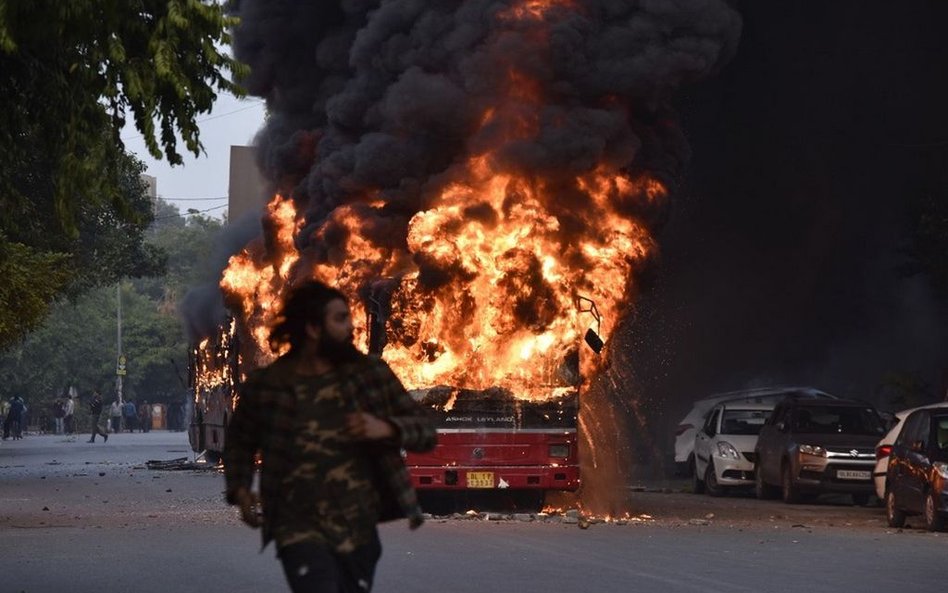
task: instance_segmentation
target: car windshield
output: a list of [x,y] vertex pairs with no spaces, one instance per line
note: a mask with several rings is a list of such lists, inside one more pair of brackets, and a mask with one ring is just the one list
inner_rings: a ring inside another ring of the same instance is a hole
[[721,424],[721,434],[734,435],[758,435],[761,429],[770,413],[770,410],[725,410]]
[[850,406],[806,406],[798,408],[794,416],[793,432],[812,434],[835,434],[882,435],[885,431],[880,419],[876,413],[870,408]]
[[938,448],[944,451],[948,451],[948,416],[937,416],[932,418],[935,426],[935,437],[937,442]]

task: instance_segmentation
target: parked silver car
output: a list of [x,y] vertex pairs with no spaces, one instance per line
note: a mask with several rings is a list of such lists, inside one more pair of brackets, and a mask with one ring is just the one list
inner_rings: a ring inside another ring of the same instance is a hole
[[764,404],[774,405],[788,396],[816,398],[836,398],[820,390],[809,387],[777,386],[719,393],[695,401],[692,408],[679,423],[675,432],[675,460],[679,474],[690,476],[694,470],[694,447],[696,433],[706,422],[708,414],[715,405],[726,402],[735,403]]
[[754,485],[754,453],[759,432],[774,408],[772,404],[722,403],[712,409],[703,427],[697,433],[695,440],[695,468],[693,476],[693,489],[695,493],[707,492],[710,496],[718,496],[725,493],[728,488],[748,487]]
[[756,451],[755,487],[758,498],[770,498],[780,494],[786,503],[799,502],[804,496],[825,493],[849,493],[856,504],[865,505],[874,491],[872,473],[875,463],[875,445],[886,430],[875,408],[863,402],[844,400],[815,400],[789,399],[778,405],[759,434]]

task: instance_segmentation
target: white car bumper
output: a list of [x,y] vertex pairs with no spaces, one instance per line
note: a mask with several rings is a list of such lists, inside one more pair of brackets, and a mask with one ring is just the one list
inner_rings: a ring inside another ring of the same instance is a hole
[[742,454],[740,459],[727,458],[714,455],[713,460],[716,477],[719,484],[723,486],[748,486],[754,484],[754,463],[748,460],[745,455],[749,455],[753,456],[753,453]]

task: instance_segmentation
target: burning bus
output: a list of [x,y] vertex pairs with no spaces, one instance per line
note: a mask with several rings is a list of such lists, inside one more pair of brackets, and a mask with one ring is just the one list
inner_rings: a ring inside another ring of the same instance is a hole
[[[631,309],[643,272],[656,258],[655,231],[666,218],[669,190],[677,184],[689,150],[669,100],[674,89],[723,67],[736,48],[741,19],[725,0],[690,3],[594,3],[569,0],[507,0],[487,2],[288,3],[275,10],[262,0],[236,2],[241,20],[234,33],[235,56],[248,65],[247,92],[266,100],[269,117],[255,139],[258,161],[271,191],[258,238],[232,255],[218,282],[233,323],[195,349],[195,447],[219,450],[228,413],[240,400],[234,384],[246,370],[274,360],[266,339],[290,286],[312,278],[345,292],[351,303],[358,347],[380,354],[407,387],[434,409],[442,421],[441,446],[431,454],[409,457],[418,489],[575,489],[578,485],[576,395],[601,368],[617,323]],[[230,370],[213,379],[204,376],[223,363]]]
[[238,384],[242,376],[240,348],[233,319],[228,319],[212,337],[207,337],[190,349],[188,369],[189,385],[192,396],[192,415],[188,428],[188,436],[192,450],[203,454],[207,460],[216,463],[220,461],[227,422],[236,405]]
[[[406,453],[406,462],[414,485],[421,494],[503,491],[511,502],[522,508],[537,508],[543,504],[545,493],[552,491],[576,492],[580,484],[578,440],[579,385],[579,352],[573,348],[560,360],[534,360],[546,367],[544,381],[533,386],[530,400],[504,388],[473,389],[440,385],[410,390],[411,396],[437,416],[438,445],[428,453]],[[213,339],[207,338],[193,347],[190,356],[190,382],[194,398],[193,414],[189,434],[192,449],[213,461],[219,460],[223,449],[227,422],[239,400],[239,380],[247,373],[243,360],[253,360],[256,353],[242,348],[236,319],[230,318],[222,325]],[[369,316],[369,350],[376,354],[384,355],[386,325],[377,306]],[[584,337],[589,348],[598,353],[604,345],[597,333],[590,328]],[[592,302],[586,312],[598,315]]]

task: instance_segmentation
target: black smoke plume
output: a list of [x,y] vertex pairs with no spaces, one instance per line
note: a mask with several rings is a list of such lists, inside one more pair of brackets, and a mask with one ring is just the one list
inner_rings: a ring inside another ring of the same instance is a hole
[[[293,199],[306,218],[298,240],[302,267],[344,259],[349,232],[330,215],[344,204],[359,216],[368,239],[385,248],[405,251],[408,221],[453,181],[463,181],[469,159],[489,152],[492,171],[530,180],[542,179],[553,203],[546,205],[559,221],[564,244],[602,223],[583,215],[589,197],[575,186],[576,177],[605,165],[630,176],[657,179],[672,191],[678,187],[690,151],[670,102],[675,89],[717,73],[734,56],[742,19],[726,0],[551,0],[545,3],[510,0],[402,0],[380,1],[243,0],[233,5],[241,21],[235,33],[235,56],[250,65],[249,91],[267,100],[270,117],[256,139],[260,167],[278,192]],[[463,280],[464,271],[448,268],[424,254],[415,254],[419,290],[436,290],[446,282]],[[656,230],[666,219],[666,206],[637,194],[616,206],[624,215]],[[532,326],[543,326],[555,313],[534,305],[543,300],[544,287],[522,287],[529,277],[508,284],[537,298],[520,304],[519,316]],[[497,214],[475,201],[464,211],[473,219],[489,220]],[[510,134],[508,127],[491,123],[523,120],[536,124],[527,133]],[[614,448],[615,431],[597,435],[599,449]],[[601,469],[617,470],[611,462]]]
[[[667,102],[673,89],[716,72],[733,55],[740,27],[738,15],[723,1],[651,2],[551,2],[546,17],[537,22],[503,17],[507,11],[528,3],[496,0],[319,2],[244,0],[235,6],[242,23],[235,33],[235,55],[250,65],[249,92],[267,99],[271,117],[257,139],[262,170],[284,195],[290,195],[305,209],[308,227],[303,236],[304,249],[334,207],[378,196],[385,199],[376,237],[396,242],[411,215],[422,209],[455,172],[453,166],[488,146],[502,146],[493,153],[496,169],[552,179],[587,171],[602,163],[648,172],[675,186],[689,151]],[[511,101],[511,70],[531,79],[544,100],[535,134],[504,141],[502,129],[479,125],[487,109],[497,104],[511,110],[536,108],[528,103]],[[324,255],[332,246],[314,248]]]
[[208,277],[196,286],[191,287],[180,303],[179,312],[189,339],[193,343],[198,342],[204,338],[215,334],[228,315],[219,285],[221,276],[231,256],[237,254],[250,242],[260,237],[261,233],[260,213],[249,212],[238,220],[225,226],[216,240],[213,252],[208,255]]
[[[809,385],[893,410],[945,398],[948,387],[948,297],[931,280],[945,270],[947,251],[941,250],[941,269],[911,265],[920,240],[918,227],[948,209],[948,82],[948,41],[941,25],[948,20],[948,4],[918,0],[893,3],[880,1],[796,2],[765,0],[743,3],[744,28],[736,59],[716,78],[682,91],[676,100],[695,155],[672,217],[658,239],[663,249],[663,264],[637,306],[641,315],[618,337],[625,355],[634,360],[619,382],[644,395],[638,403],[649,422],[633,431],[648,437],[628,443],[625,454],[647,464],[662,458],[649,444],[670,450],[675,426],[695,400],[715,392],[776,384]],[[941,214],[941,236],[948,239],[948,224]]]

